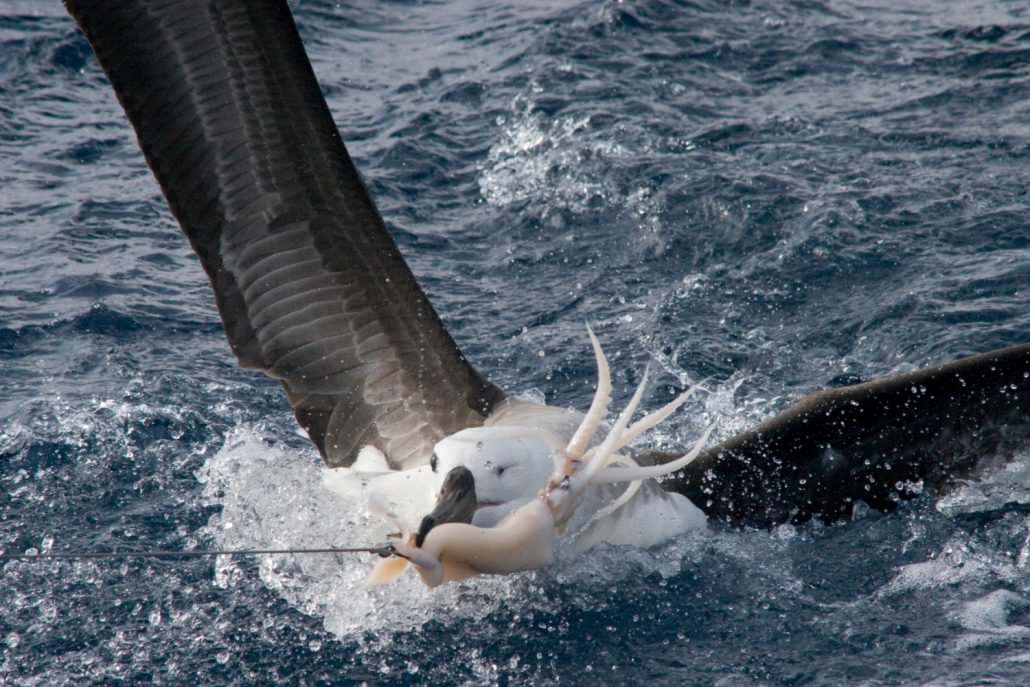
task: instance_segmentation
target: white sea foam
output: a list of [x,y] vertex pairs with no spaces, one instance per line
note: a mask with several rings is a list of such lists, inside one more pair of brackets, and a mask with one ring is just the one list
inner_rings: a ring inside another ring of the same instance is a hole
[[1030,453],[1025,452],[1018,455],[1011,461],[985,473],[983,477],[974,481],[966,482],[939,500],[936,505],[939,511],[948,515],[999,509],[1010,503],[1030,503]]
[[560,222],[557,216],[562,211],[583,214],[602,206],[622,209],[628,212],[637,230],[635,240],[643,247],[656,252],[663,250],[663,229],[664,199],[646,184],[620,178],[611,171],[622,160],[631,160],[637,148],[646,149],[650,145],[643,133],[624,131],[615,141],[609,132],[602,134],[592,129],[591,117],[583,115],[569,115],[551,118],[535,109],[535,99],[543,91],[539,86],[531,85],[528,94],[520,94],[512,101],[511,114],[498,118],[499,136],[481,167],[479,180],[480,194],[486,202],[499,207],[533,200],[527,211],[544,220]]
[[933,557],[924,561],[901,566],[895,576],[880,591],[880,595],[891,596],[921,590],[936,589],[965,584],[975,585],[991,581],[1013,582],[1021,578],[1024,572],[1007,557],[978,543],[966,540],[964,535],[956,535]]
[[955,615],[955,619],[967,632],[958,637],[955,642],[958,649],[969,649],[987,645],[1003,644],[1030,639],[1030,627],[1010,623],[1009,617],[1012,612],[1030,606],[1030,600],[1010,590],[998,589],[982,597],[962,604],[960,609]]
[[625,156],[628,152],[617,143],[592,141],[586,134],[590,123],[589,117],[566,117],[550,120],[532,110],[531,101],[518,97],[513,106],[513,115],[498,122],[503,126],[500,139],[490,150],[480,177],[480,194],[491,204],[501,206],[532,199],[542,208],[564,208],[579,212],[587,210],[594,199],[609,201],[613,194],[612,182],[603,176],[584,173],[583,168],[606,160]]

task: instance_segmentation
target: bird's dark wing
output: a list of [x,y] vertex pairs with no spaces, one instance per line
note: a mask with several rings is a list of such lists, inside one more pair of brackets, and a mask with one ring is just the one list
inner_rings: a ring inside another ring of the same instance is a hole
[[260,369],[282,382],[299,421],[331,465],[349,465],[360,447],[370,443],[381,449],[396,468],[427,462],[433,443],[445,435],[478,423],[503,396],[466,362],[405,263],[349,157],[319,87],[285,0],[66,0],[68,8],[85,33],[137,133],[139,143],[169,203],[210,278],[229,343],[243,366]]
[[[880,510],[892,510],[899,502],[920,492],[922,488],[937,491],[995,462],[1006,460],[1030,442],[1030,345],[1023,344],[861,384],[816,392],[756,428],[735,436],[707,451],[662,486],[686,495],[709,516],[739,524],[762,527],[818,516],[828,521],[851,517],[855,503],[862,502]],[[648,457],[661,463],[670,456],[654,454]]]

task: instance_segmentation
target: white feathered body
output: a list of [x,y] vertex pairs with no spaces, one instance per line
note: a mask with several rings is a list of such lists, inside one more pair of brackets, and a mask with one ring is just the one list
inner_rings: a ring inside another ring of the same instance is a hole
[[[417,529],[420,518],[432,510],[443,478],[449,470],[460,465],[469,469],[475,478],[476,494],[480,504],[471,524],[481,528],[500,527],[513,512],[535,500],[554,470],[553,454],[566,445],[584,416],[579,412],[515,400],[504,403],[482,427],[463,430],[440,441],[435,448],[436,470],[427,465],[407,471],[391,471],[382,454],[374,450],[363,452],[352,468],[327,469],[323,484],[332,491],[348,496],[363,495],[372,511],[384,515],[408,532]],[[707,523],[703,512],[682,495],[664,491],[655,480],[645,480],[637,484],[596,484],[585,489],[578,507],[555,542],[579,554],[600,543],[650,548]],[[629,490],[635,490],[626,501],[611,509]],[[476,539],[475,547],[487,545],[470,533],[470,541]],[[480,573],[490,573],[485,563]]]

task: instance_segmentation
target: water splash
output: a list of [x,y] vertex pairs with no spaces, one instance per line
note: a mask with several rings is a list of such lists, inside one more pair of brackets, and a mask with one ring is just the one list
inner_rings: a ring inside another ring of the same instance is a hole
[[[509,608],[556,613],[560,608],[539,590],[540,586],[571,581],[581,584],[592,581],[615,582],[644,568],[667,577],[681,572],[681,561],[701,540],[693,534],[652,550],[608,546],[581,558],[564,558],[554,569],[502,577],[484,577],[428,591],[413,573],[403,576],[399,582],[383,588],[368,588],[364,582],[376,559],[367,555],[278,555],[261,557],[257,571],[262,583],[303,613],[323,619],[325,629],[340,639],[387,641],[392,634],[416,631],[431,622],[456,626],[469,621],[480,621]],[[321,484],[325,469],[317,455],[270,445],[257,431],[244,425],[230,433],[221,449],[207,460],[198,474],[207,502],[220,508],[200,534],[212,538],[218,548],[285,548],[376,545],[384,541],[389,528],[372,515],[360,495],[346,496],[328,490]],[[241,583],[244,574],[238,559],[220,556],[215,573],[215,584],[228,590]]]

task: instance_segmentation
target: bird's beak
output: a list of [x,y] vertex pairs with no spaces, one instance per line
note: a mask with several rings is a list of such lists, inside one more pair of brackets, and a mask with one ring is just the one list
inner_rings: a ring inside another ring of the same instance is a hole
[[420,548],[426,536],[437,525],[453,522],[470,524],[476,511],[477,505],[474,476],[466,467],[458,466],[449,471],[445,478],[437,499],[437,503],[433,511],[423,518],[415,537],[415,545]]

